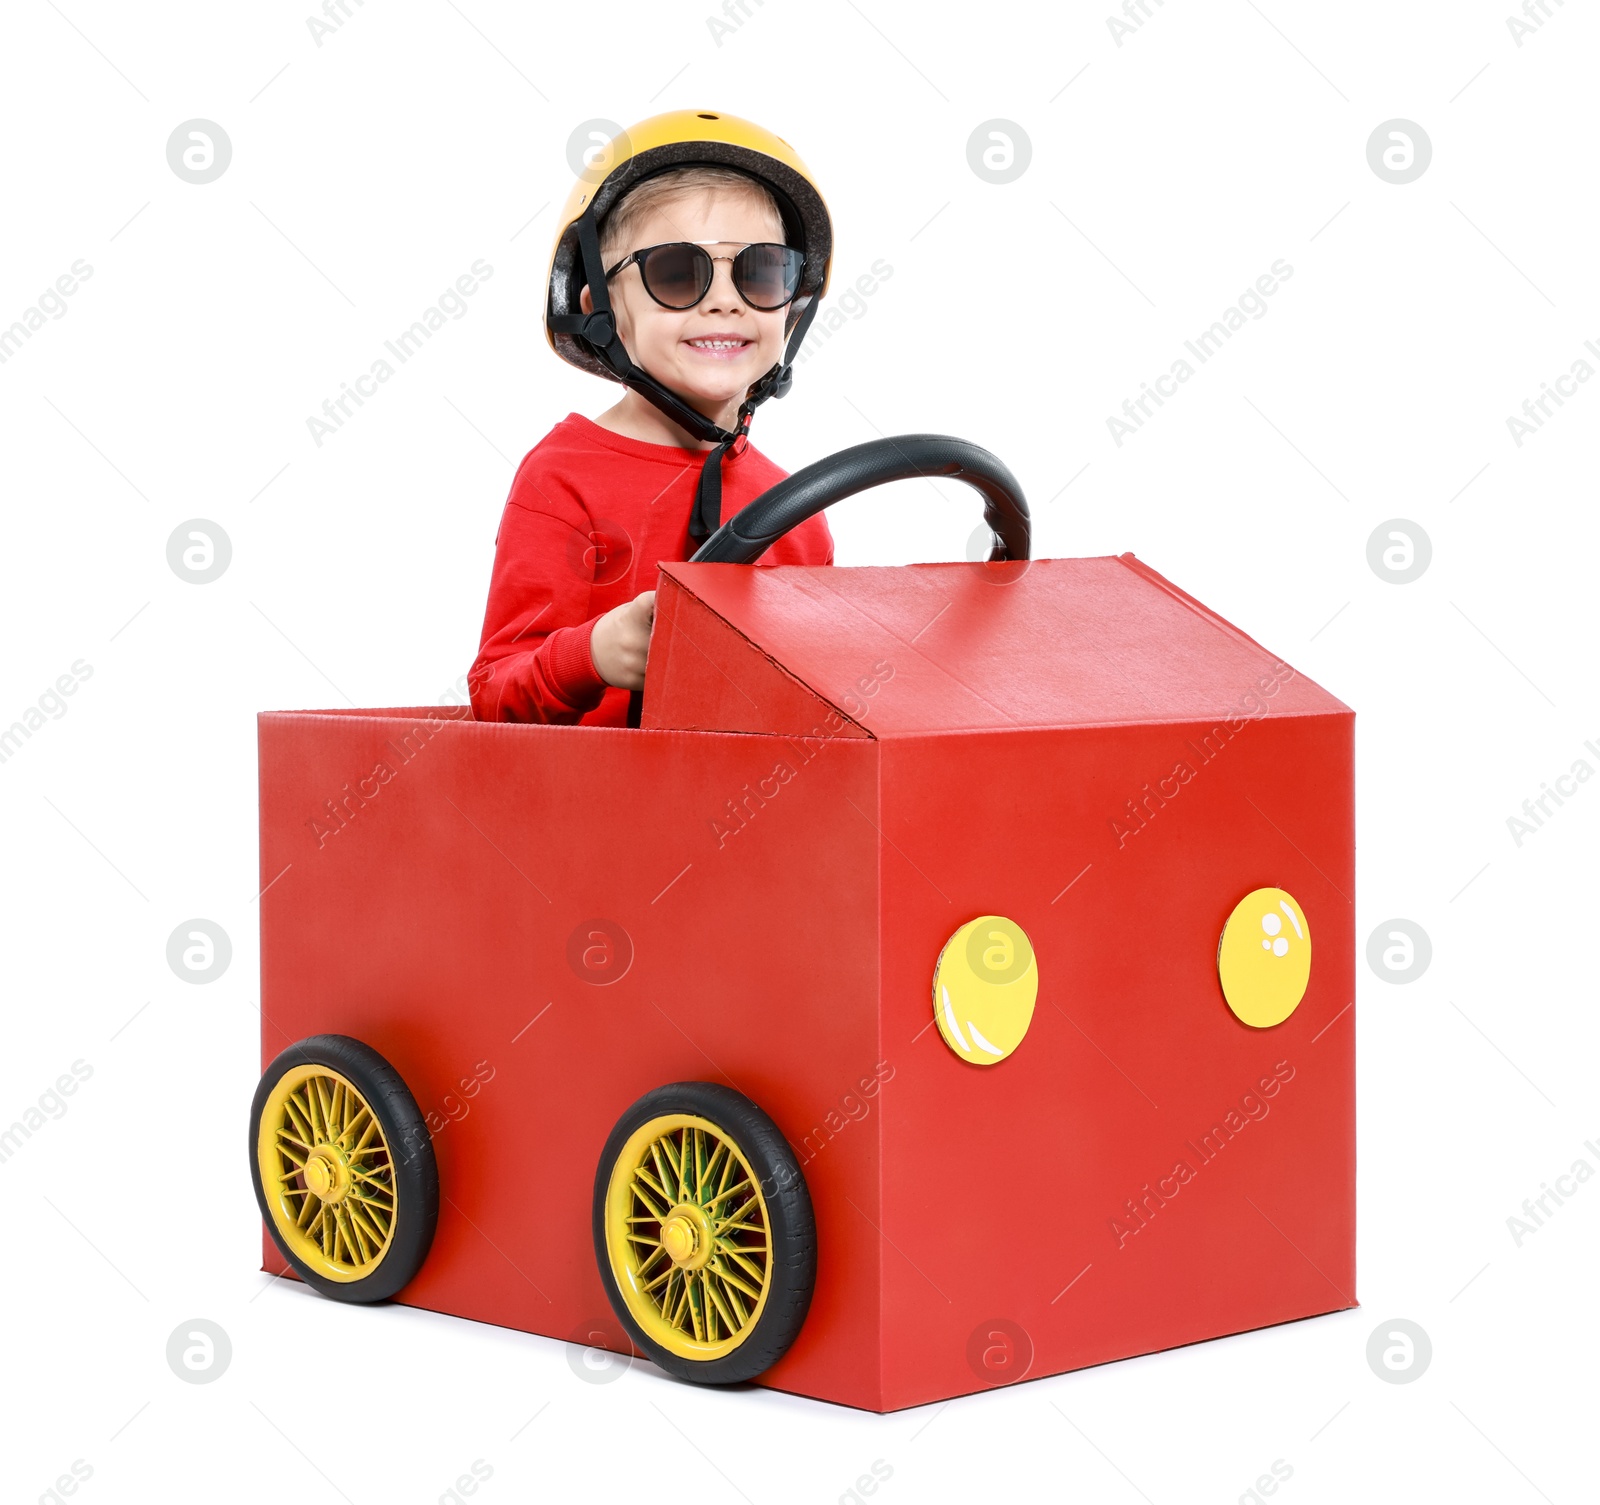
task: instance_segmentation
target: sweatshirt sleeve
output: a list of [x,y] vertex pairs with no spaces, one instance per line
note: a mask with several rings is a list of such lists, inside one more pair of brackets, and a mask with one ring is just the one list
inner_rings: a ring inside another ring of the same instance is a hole
[[563,515],[567,508],[535,509],[518,498],[521,475],[501,519],[479,652],[468,679],[476,719],[571,724],[598,706],[608,686],[593,668],[589,641],[597,617],[590,617],[590,581],[569,565],[575,539],[584,536],[576,519]]

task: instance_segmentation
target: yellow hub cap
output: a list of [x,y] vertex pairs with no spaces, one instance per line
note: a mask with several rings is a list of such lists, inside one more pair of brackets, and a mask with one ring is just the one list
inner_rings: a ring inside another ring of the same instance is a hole
[[340,1202],[348,1192],[352,1183],[348,1162],[334,1146],[323,1144],[313,1148],[303,1167],[305,1185],[321,1200],[330,1204]]
[[349,1080],[330,1068],[305,1064],[284,1074],[269,1097],[258,1127],[257,1154],[263,1189],[278,1236],[310,1270],[333,1281],[352,1282],[372,1274],[392,1242],[398,1201],[391,1156],[382,1128],[367,1102]]
[[629,1138],[611,1169],[606,1208],[606,1242],[612,1272],[632,1316],[647,1335],[676,1357],[713,1360],[736,1348],[755,1328],[771,1286],[771,1234],[766,1204],[755,1174],[743,1154],[716,1124],[695,1115],[673,1114],[651,1119]]
[[703,1269],[716,1251],[716,1238],[711,1221],[704,1208],[694,1202],[676,1206],[661,1226],[659,1242],[673,1263],[687,1270]]

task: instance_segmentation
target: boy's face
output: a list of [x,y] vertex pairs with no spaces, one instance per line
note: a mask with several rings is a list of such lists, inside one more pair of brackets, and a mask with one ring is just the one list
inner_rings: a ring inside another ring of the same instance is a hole
[[[728,426],[747,388],[782,358],[786,308],[763,312],[750,306],[733,285],[731,259],[715,259],[713,281],[701,303],[687,310],[673,310],[656,303],[645,290],[637,264],[625,268],[609,285],[618,331],[632,360],[707,416]],[[745,194],[703,190],[663,204],[639,222],[625,243],[606,253],[609,266],[637,250],[674,241],[700,242],[713,258],[730,258],[748,243],[784,241],[781,225],[759,200]],[[586,287],[580,304],[586,311],[593,306]]]

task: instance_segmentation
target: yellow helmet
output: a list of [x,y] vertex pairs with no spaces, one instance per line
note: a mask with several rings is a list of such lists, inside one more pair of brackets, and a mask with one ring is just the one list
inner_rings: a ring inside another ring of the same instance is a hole
[[[792,364],[827,287],[832,248],[831,220],[824,200],[804,163],[782,138],[750,122],[722,112],[683,110],[657,115],[623,131],[608,142],[576,184],[562,212],[552,253],[543,327],[553,350],[570,364],[628,385],[698,439],[719,443],[717,458],[746,431],[751,410],[769,396],[785,394],[791,380]],[[781,214],[786,240],[806,255],[799,288],[786,313],[787,344],[784,358],[749,388],[737,431],[724,430],[633,364],[616,333],[599,247],[598,226],[628,191],[656,173],[684,166],[725,166],[755,178],[772,193]],[[579,295],[586,284],[591,289],[592,313],[582,313]]]

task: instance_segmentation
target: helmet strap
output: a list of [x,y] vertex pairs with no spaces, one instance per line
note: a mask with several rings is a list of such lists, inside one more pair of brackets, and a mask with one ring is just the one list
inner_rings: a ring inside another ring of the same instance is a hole
[[740,407],[736,431],[724,439],[710,452],[702,468],[689,528],[690,538],[700,543],[721,527],[722,461],[727,453],[741,454],[747,444],[750,419],[755,408],[770,397],[783,398],[791,388],[793,364],[819,306],[817,298],[809,300],[787,342],[783,361],[775,365],[750,388],[746,400]]
[[702,541],[716,531],[721,523],[722,481],[722,460],[729,453],[741,455],[748,444],[748,430],[751,417],[759,399],[748,397],[740,407],[735,431],[717,445],[707,456],[700,473],[695,502],[689,521],[689,536],[696,542]]
[[574,224],[592,304],[592,313],[550,317],[549,326],[553,332],[577,335],[614,378],[643,397],[677,425],[701,441],[718,442],[731,437],[727,431],[665,387],[632,361],[617,331],[591,206]]

